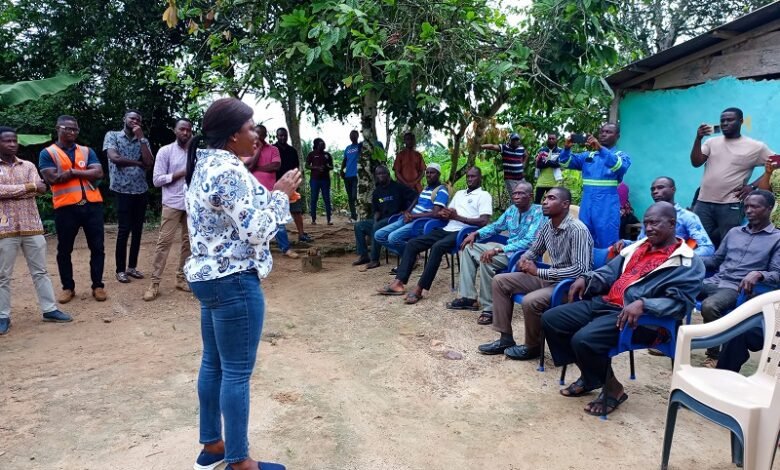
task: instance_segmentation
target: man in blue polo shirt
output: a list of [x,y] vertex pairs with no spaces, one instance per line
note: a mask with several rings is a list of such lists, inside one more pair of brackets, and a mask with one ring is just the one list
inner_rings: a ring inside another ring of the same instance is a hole
[[356,223],[358,218],[356,210],[357,188],[357,164],[361,149],[361,144],[358,143],[359,135],[358,131],[352,130],[349,136],[351,143],[344,151],[340,174],[344,181],[351,216],[350,223]]
[[400,256],[403,252],[407,241],[414,236],[411,229],[413,220],[421,218],[435,217],[442,208],[446,208],[449,201],[449,194],[446,186],[440,183],[440,177],[441,169],[438,163],[429,163],[426,169],[426,177],[427,185],[400,219],[377,230],[374,235],[374,239],[379,243]]
[[511,196],[518,184],[525,179],[524,170],[524,165],[526,157],[525,150],[522,146],[520,137],[516,132],[510,135],[509,144],[505,143],[500,145],[494,144],[484,144],[480,147],[485,150],[500,152],[502,157],[502,165],[507,193]]

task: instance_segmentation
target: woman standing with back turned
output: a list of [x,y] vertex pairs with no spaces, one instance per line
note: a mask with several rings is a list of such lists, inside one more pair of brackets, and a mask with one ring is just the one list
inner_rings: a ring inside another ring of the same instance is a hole
[[[248,446],[249,383],[255,363],[265,311],[264,298],[259,280],[267,276],[273,266],[268,244],[280,225],[290,220],[289,197],[301,182],[299,170],[290,170],[268,192],[246,169],[238,156],[251,153],[255,137],[251,108],[237,99],[226,98],[215,101],[204,114],[202,134],[192,140],[188,151],[186,205],[192,253],[184,269],[193,292],[201,304],[201,326],[203,353],[198,380],[198,393],[200,408],[200,442],[204,447],[194,466],[195,470],[212,470],[224,461],[228,463],[227,470],[285,470],[283,465],[250,460]],[[200,141],[205,141],[208,149],[197,149]],[[224,440],[221,425],[224,417]]]

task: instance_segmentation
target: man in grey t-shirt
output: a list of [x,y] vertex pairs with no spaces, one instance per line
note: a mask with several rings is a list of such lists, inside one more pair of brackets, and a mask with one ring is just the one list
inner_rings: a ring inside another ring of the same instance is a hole
[[704,137],[713,133],[715,129],[705,123],[699,126],[690,156],[692,165],[696,167],[705,166],[698,197],[693,210],[700,218],[704,227],[716,248],[731,229],[742,224],[744,215],[742,202],[749,192],[757,188],[756,183],[748,184],[748,180],[754,168],[764,165],[769,155],[774,154],[764,143],[741,135],[741,126],[743,122],[743,112],[738,108],[728,108],[721,113],[720,120],[721,136],[709,138],[702,143]]
[[[154,158],[148,140],[144,135],[142,127],[142,115],[137,111],[128,109],[123,119],[124,126],[122,130],[106,132],[103,148],[107,155],[109,168],[110,188],[116,195],[116,203],[118,223],[118,231],[115,255],[116,263],[116,279],[123,284],[131,281],[128,276],[140,279],[145,276],[137,269],[138,257],[147,203],[147,187],[146,174],[154,165]],[[132,233],[129,260],[127,256],[127,242]]]

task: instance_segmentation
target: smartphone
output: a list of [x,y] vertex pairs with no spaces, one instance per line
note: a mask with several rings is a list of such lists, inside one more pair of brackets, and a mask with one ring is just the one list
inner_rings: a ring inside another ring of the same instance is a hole
[[713,134],[719,134],[721,133],[721,129],[720,125],[711,125],[713,126],[709,126],[713,129]]
[[571,134],[570,138],[572,143],[577,144],[585,144],[587,140],[587,135],[583,134]]

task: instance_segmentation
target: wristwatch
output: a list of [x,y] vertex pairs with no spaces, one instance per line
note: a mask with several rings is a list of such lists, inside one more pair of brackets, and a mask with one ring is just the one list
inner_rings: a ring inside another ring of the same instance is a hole
[[140,143],[145,145],[149,145],[149,141],[148,139],[144,137],[139,140]]

